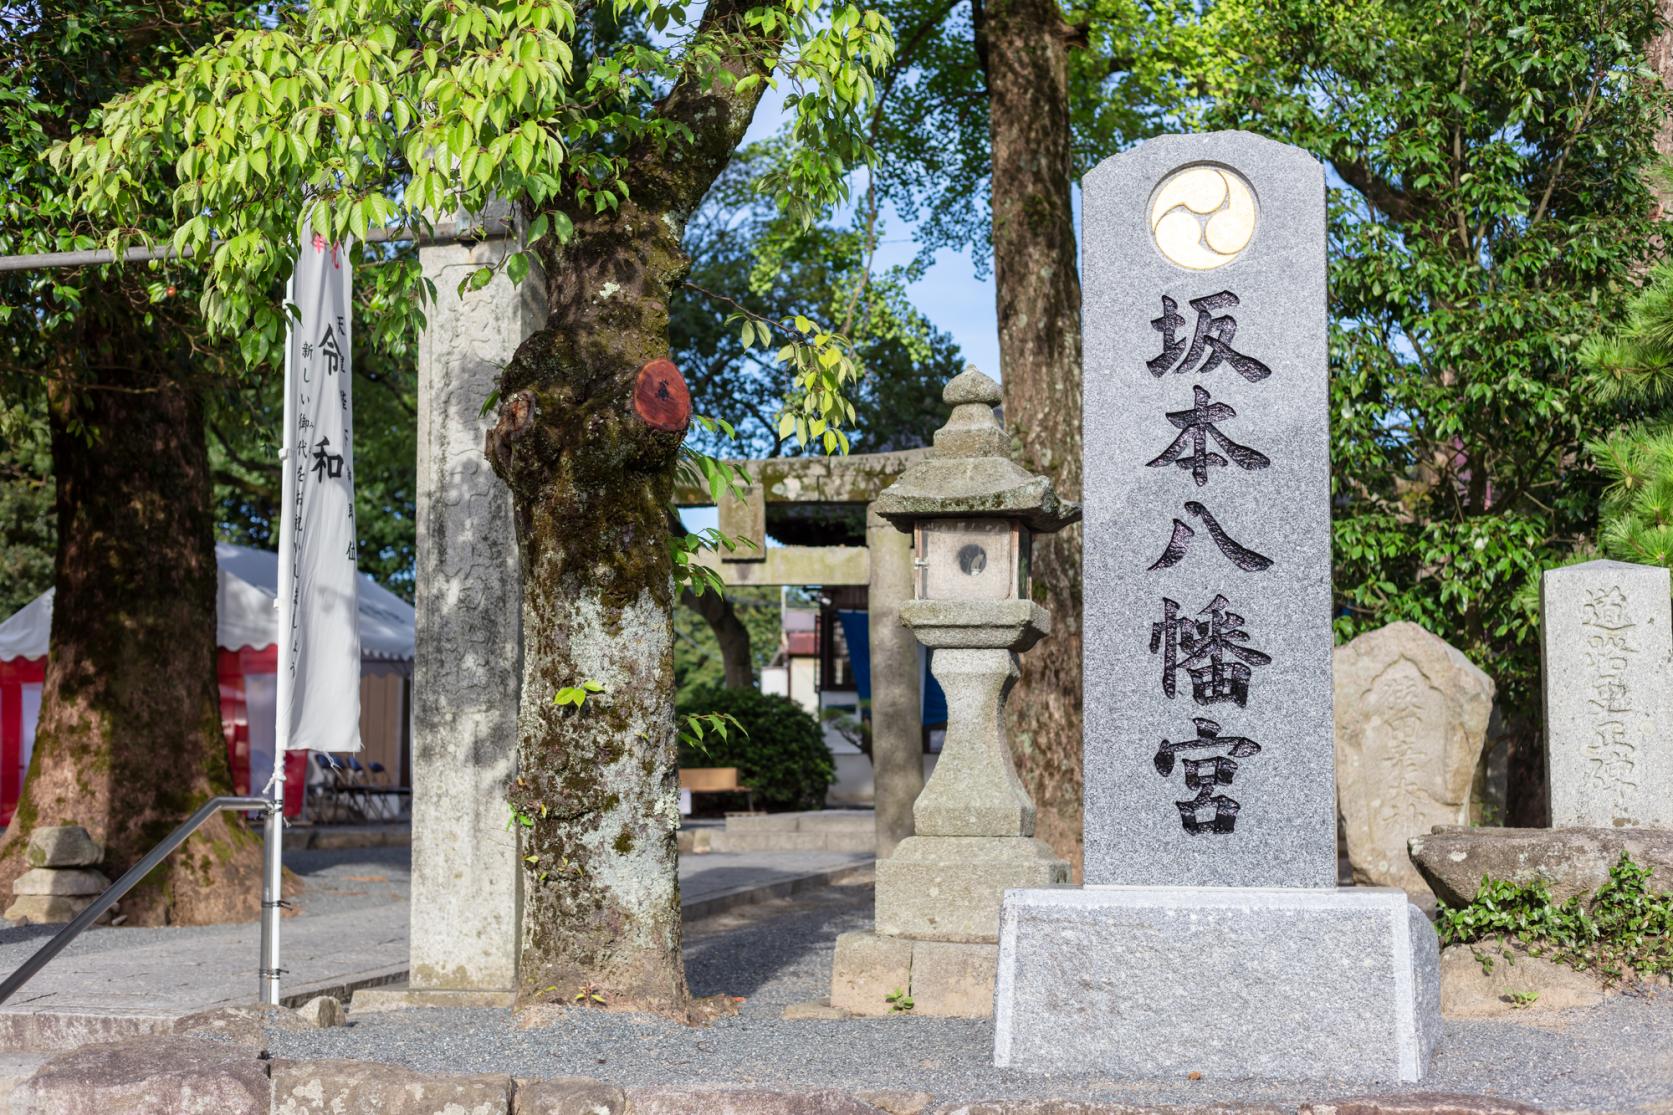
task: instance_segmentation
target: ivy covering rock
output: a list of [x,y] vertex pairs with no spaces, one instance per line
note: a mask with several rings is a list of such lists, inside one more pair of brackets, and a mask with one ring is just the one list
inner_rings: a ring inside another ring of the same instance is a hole
[[1652,873],[1623,852],[1606,882],[1592,894],[1555,903],[1544,880],[1518,884],[1485,876],[1473,901],[1464,907],[1439,906],[1435,924],[1443,945],[1472,945],[1485,970],[1490,971],[1495,959],[1484,945],[1498,942],[1502,958],[1515,959],[1508,946],[1599,975],[1607,985],[1634,977],[1673,976],[1673,894],[1656,893],[1646,885]]

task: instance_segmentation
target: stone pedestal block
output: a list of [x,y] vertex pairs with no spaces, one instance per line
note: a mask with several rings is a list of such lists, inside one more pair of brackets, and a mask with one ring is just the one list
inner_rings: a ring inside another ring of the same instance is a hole
[[[829,1006],[849,1015],[882,1016],[898,1013],[888,997],[897,991],[906,992],[912,1001],[911,1013],[916,1016],[984,1018],[991,1017],[998,950],[997,944],[961,943],[933,940],[918,940],[853,931],[838,937],[833,964],[832,996]],[[824,1017],[804,1010],[805,1017]]]
[[1090,887],[1012,892],[1006,896],[1002,918],[995,1014],[995,1065],[1031,1071],[1093,1073],[1119,1077],[1182,1077],[1196,1071],[1209,1077],[1410,1083],[1422,1079],[1441,1032],[1437,937],[1426,919],[1397,889],[1345,889]]
[[913,947],[911,940],[862,932],[849,932],[838,936],[833,959],[832,1006],[857,1015],[876,1016],[891,1013],[886,997],[896,991],[907,991],[910,987]]
[[913,952],[910,987],[914,1014],[941,1017],[987,1018],[992,1014],[998,950],[997,945],[918,940],[913,942]]
[[876,865],[876,932],[894,936],[956,942],[996,942],[1001,899],[1006,889],[1050,886],[1068,882],[1067,862],[1057,858],[1047,844],[1033,837],[914,837],[902,842],[892,857]]

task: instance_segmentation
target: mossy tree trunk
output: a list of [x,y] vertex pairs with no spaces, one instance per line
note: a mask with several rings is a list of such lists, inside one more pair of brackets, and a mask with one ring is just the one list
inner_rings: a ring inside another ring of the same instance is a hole
[[[690,266],[680,244],[685,223],[748,128],[763,82],[746,93],[681,81],[657,109],[690,129],[693,141],[630,151],[630,195],[616,212],[576,220],[571,240],[543,257],[549,314],[547,327],[523,342],[502,377],[498,421],[488,437],[487,455],[513,493],[522,567],[524,668],[519,725],[519,772],[512,803],[523,817],[524,905],[518,1003],[589,1001],[681,1015],[687,1010],[675,839],[678,824],[672,609],[676,598],[667,541],[676,459],[691,409],[684,385],[669,363],[668,301]],[[740,26],[745,5],[721,0],[705,9],[703,28],[734,32],[722,61],[735,76],[758,71],[761,42]],[[557,690],[591,681],[602,687],[579,707],[554,705]]]
[[[1082,480],[1080,291],[1072,220],[1068,56],[1078,31],[1065,21],[1056,0],[995,0],[984,7],[977,43],[988,88],[992,161],[992,241],[1006,422],[1027,466],[1050,477],[1061,497],[1079,500]],[[1054,633],[1022,659],[1022,676],[1009,704],[1018,769],[1038,809],[1037,834],[1079,874],[1081,858],[1081,526],[1076,524],[1061,532],[1036,539],[1033,557],[1034,597],[1053,614]]]
[[[51,644],[33,753],[15,819],[0,842],[0,894],[26,868],[22,853],[35,827],[68,824],[82,825],[106,847],[105,869],[112,875],[124,871],[210,797],[232,792],[219,711],[216,665],[216,578],[209,465],[200,401],[190,375],[155,335],[162,325],[129,303],[131,290],[90,284],[73,336],[64,339],[48,395],[56,496],[57,542]],[[260,910],[260,841],[223,813],[160,865],[120,906],[132,925],[191,924],[253,920]]]

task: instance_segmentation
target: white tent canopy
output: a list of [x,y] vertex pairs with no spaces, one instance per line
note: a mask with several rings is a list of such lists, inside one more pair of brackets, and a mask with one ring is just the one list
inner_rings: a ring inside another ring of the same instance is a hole
[[[278,554],[226,543],[217,543],[218,588],[217,603],[217,644],[226,650],[264,649],[278,642],[278,613],[277,608]],[[367,666],[402,672],[409,670],[415,654],[415,615],[413,607],[362,573],[358,585],[359,630],[362,660]],[[19,658],[45,658],[49,652],[53,593],[50,589],[0,624],[0,660]]]

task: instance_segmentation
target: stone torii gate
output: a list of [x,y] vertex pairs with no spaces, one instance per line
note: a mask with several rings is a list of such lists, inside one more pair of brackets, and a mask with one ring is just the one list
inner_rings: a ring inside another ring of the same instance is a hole
[[[503,232],[482,234],[482,227],[504,228],[504,221],[438,222],[435,237],[418,248],[422,271],[437,292],[419,348],[416,607],[417,640],[412,721],[412,869],[408,991],[368,995],[400,1005],[503,1005],[513,1000],[520,937],[521,887],[516,835],[508,828],[508,789],[515,772],[521,667],[520,584],[510,494],[483,457],[484,435],[494,419],[481,413],[498,374],[519,344],[544,323],[542,281],[537,270],[518,286],[501,279],[460,296],[458,284],[480,266],[498,264],[511,248]],[[873,755],[879,855],[912,833],[912,804],[923,784],[917,642],[898,619],[898,605],[912,596],[911,540],[868,512],[867,547],[784,547],[737,554],[717,564],[727,584],[868,584],[873,687]],[[720,507],[723,530],[764,542],[767,502],[867,503],[923,451],[836,458],[813,458],[742,462],[754,481],[748,499]],[[683,492],[686,506],[709,504],[707,493]]]
[[[724,497],[717,509],[722,533],[755,541],[757,546],[703,558],[728,586],[865,585],[868,589],[868,628],[871,664],[872,756],[877,857],[884,858],[913,831],[913,803],[923,786],[921,678],[917,640],[900,621],[899,606],[913,597],[914,565],[911,538],[871,512],[870,502],[906,468],[926,457],[927,448],[837,457],[775,458],[731,461],[751,479],[745,498]],[[765,546],[768,504],[866,505],[866,546]],[[674,496],[677,506],[706,506],[713,498],[702,486],[681,485]]]

